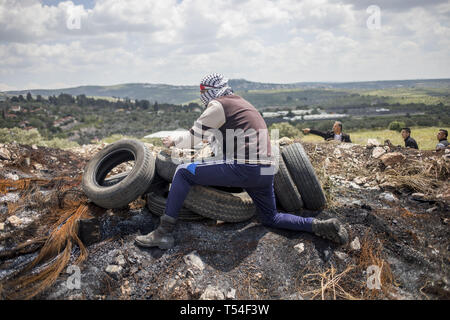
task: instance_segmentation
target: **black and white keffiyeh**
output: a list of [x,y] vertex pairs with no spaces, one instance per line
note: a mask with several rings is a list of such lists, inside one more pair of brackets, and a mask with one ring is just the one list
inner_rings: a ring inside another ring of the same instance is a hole
[[200,99],[206,107],[210,101],[219,97],[234,94],[230,86],[228,86],[228,79],[222,75],[217,73],[213,73],[204,77],[201,81],[200,86],[200,90],[207,90],[200,94]]

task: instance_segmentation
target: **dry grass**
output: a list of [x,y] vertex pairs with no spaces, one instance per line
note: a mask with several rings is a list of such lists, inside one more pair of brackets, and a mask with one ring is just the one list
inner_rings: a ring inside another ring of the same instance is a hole
[[370,239],[369,232],[367,232],[361,242],[361,249],[359,257],[358,266],[359,271],[366,270],[370,266],[377,266],[380,270],[380,290],[369,289],[366,285],[362,288],[362,298],[367,299],[378,299],[383,298],[388,296],[392,289],[394,284],[394,278],[388,262],[383,259],[383,255],[382,250],[383,248],[381,243],[375,245]]
[[[394,278],[388,263],[383,259],[382,244],[376,245],[370,240],[368,231],[362,240],[361,249],[353,264],[349,264],[340,273],[333,264],[327,269],[323,271],[313,272],[309,269],[303,270],[298,274],[302,276],[300,282],[297,286],[300,294],[311,299],[332,300],[343,299],[347,300],[374,299],[383,299],[390,296],[394,284]],[[367,280],[367,275],[363,277],[363,272],[367,271],[369,266],[377,266],[380,271],[379,275],[380,289],[372,289],[368,287]],[[299,288],[308,288],[307,290]]]
[[[65,199],[68,194],[72,191],[65,186],[51,197],[49,203],[53,205],[56,215],[59,218],[53,224],[50,229],[52,230],[49,236],[45,239],[41,238],[34,240],[45,241],[37,257],[27,265],[16,273],[17,278],[2,284],[2,295],[9,299],[31,299],[52,285],[67,265],[71,257],[72,249],[77,245],[81,251],[75,263],[80,264],[86,259],[88,252],[84,245],[78,237],[78,220],[91,217],[91,210],[87,203],[87,198],[83,195],[79,194],[71,199]],[[14,249],[20,251],[24,248],[25,244],[21,244]]]
[[322,300],[328,300],[332,299],[335,300],[338,298],[348,300],[357,300],[358,298],[354,296],[345,289],[341,284],[342,280],[349,275],[350,271],[354,270],[356,266],[349,266],[343,271],[337,274],[337,270],[332,265],[329,269],[323,272],[311,273],[304,275],[302,280],[303,284],[316,285],[316,283],[320,283],[320,287],[312,290],[306,291],[300,291],[301,296],[307,296],[311,299],[317,299],[318,296]]

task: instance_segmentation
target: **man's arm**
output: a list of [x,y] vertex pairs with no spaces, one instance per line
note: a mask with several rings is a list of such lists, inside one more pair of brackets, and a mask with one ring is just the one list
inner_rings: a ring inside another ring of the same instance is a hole
[[221,127],[226,121],[225,114],[222,104],[216,100],[212,100],[208,105],[204,112],[201,115],[194,123],[194,124],[189,131],[173,140],[176,147],[181,148],[192,148],[194,144],[194,140],[200,141],[208,138],[213,134],[207,130],[213,129],[217,129]]
[[318,130],[312,129],[311,130],[310,128],[309,133],[317,135],[323,137],[325,139],[329,138],[329,136],[327,132],[323,132]]

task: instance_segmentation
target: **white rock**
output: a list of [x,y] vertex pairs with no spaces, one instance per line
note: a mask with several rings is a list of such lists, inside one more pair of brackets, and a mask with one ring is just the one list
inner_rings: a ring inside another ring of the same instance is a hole
[[396,202],[397,200],[397,199],[392,193],[386,192],[384,192],[379,195],[379,197],[380,199],[388,202]]
[[196,251],[194,251],[184,257],[184,260],[187,265],[192,266],[200,270],[204,270],[205,266],[203,262],[199,256],[198,256]]
[[170,279],[167,284],[167,288],[169,291],[173,289],[176,284],[176,280],[174,279]]
[[304,247],[304,243],[300,243],[296,245],[295,244],[294,249],[296,249],[297,252],[301,254],[305,249]]
[[355,177],[353,180],[356,184],[361,185],[362,185],[368,180],[364,177]]
[[341,260],[344,260],[348,258],[348,255],[346,253],[338,251],[336,251],[334,252],[337,257]]
[[119,278],[121,273],[122,273],[123,268],[121,266],[115,265],[108,265],[105,270],[108,274],[117,279]]
[[427,213],[431,213],[437,210],[439,208],[437,207],[433,207],[426,210]]
[[350,187],[354,189],[361,189],[361,187],[359,185],[352,181],[353,182],[349,182],[348,185]]
[[0,223],[0,231],[4,231],[5,224],[4,223]]
[[423,193],[414,193],[411,195],[414,200],[424,200],[425,196]]
[[37,150],[38,149],[37,145],[33,144],[32,147],[33,150]]
[[13,216],[8,217],[6,221],[11,225],[11,226],[16,227],[20,226],[22,224],[22,220],[16,216],[15,215],[11,215]]
[[227,293],[226,295],[226,299],[233,300],[231,299],[236,299],[236,290],[234,288],[230,288]]
[[342,155],[341,151],[337,148],[336,148],[333,153],[335,157],[339,159],[340,157],[341,159]]
[[199,299],[202,300],[224,300],[225,298],[223,293],[217,288],[210,286],[208,286],[202,294]]
[[367,146],[371,147],[376,146],[380,146],[380,144],[377,139],[368,139],[367,142]]
[[16,174],[8,173],[4,176],[8,179],[15,181],[19,180],[19,176]]
[[44,169],[43,165],[39,163],[34,163],[36,164],[33,164],[34,169],[38,170],[42,170]]
[[11,155],[10,151],[5,148],[0,148],[0,160],[11,160]]
[[384,148],[380,147],[377,147],[373,149],[372,153],[372,157],[377,158],[381,157],[385,152],[386,154],[386,150]]
[[329,158],[327,157],[324,162],[324,167],[327,168],[331,165],[331,162]]
[[361,249],[361,247],[360,242],[358,237],[356,237],[350,244],[351,249],[357,251]]
[[354,200],[353,202],[352,200],[352,205],[357,206],[362,206],[363,205],[362,201],[358,200]]
[[119,255],[114,259],[114,263],[120,266],[124,266],[126,263],[126,261],[123,255]]

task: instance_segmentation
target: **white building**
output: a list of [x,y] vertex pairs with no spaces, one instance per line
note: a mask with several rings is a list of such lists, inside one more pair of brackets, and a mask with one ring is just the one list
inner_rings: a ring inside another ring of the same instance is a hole
[[318,114],[314,115],[304,115],[303,118],[305,120],[318,120],[331,119],[335,119],[347,117],[347,115],[345,114]]

